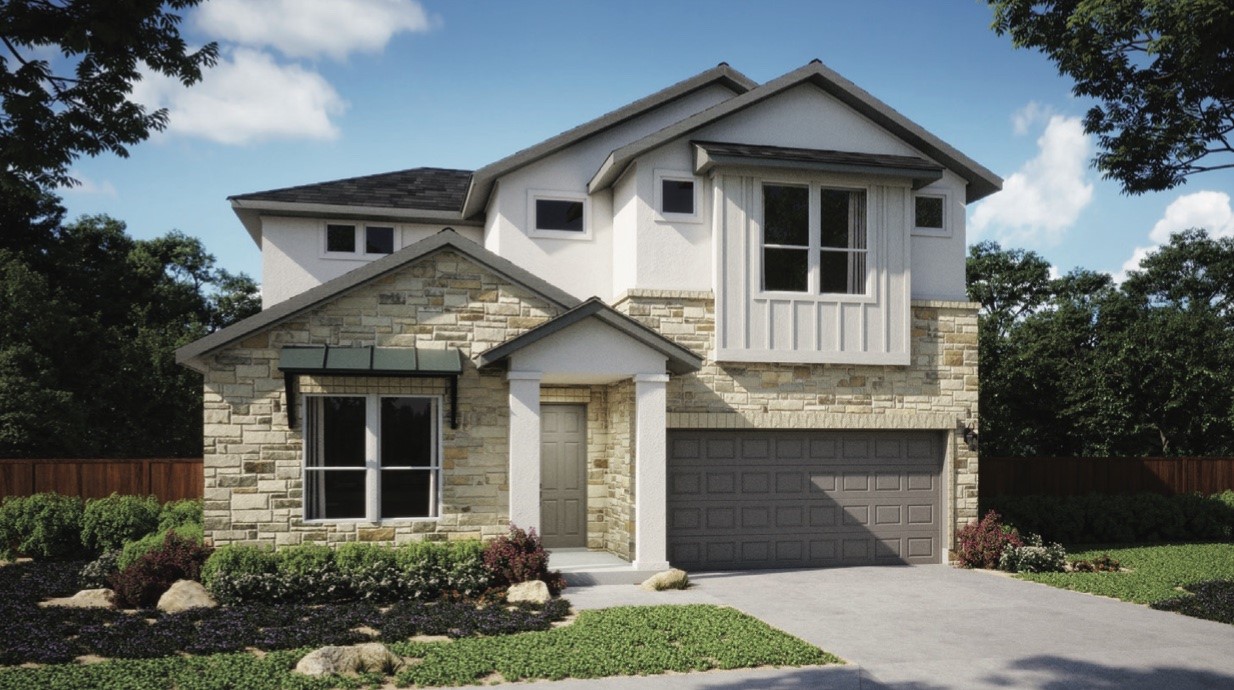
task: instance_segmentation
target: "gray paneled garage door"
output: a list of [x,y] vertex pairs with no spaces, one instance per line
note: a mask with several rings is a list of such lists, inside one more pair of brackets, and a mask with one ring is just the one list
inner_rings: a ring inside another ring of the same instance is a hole
[[941,562],[943,434],[927,432],[724,431],[675,430],[669,432],[668,480],[669,558],[676,567],[699,570],[782,568],[845,565]]

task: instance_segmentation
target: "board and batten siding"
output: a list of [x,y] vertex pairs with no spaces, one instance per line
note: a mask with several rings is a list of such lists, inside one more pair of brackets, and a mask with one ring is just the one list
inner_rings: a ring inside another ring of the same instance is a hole
[[752,175],[721,174],[713,178],[713,213],[716,269],[715,276],[717,342],[714,357],[717,361],[910,365],[910,235],[908,223],[912,195],[909,187],[853,178],[811,178],[829,187],[865,188],[868,198],[867,235],[869,270],[866,295],[763,294],[761,288],[762,255],[759,198],[762,178]]

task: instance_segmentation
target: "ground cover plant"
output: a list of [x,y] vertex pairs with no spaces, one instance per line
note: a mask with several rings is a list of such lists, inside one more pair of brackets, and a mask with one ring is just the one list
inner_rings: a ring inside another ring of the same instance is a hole
[[[1120,563],[1124,570],[1113,572],[1024,573],[1016,577],[1062,588],[1106,596],[1143,604],[1158,604],[1167,600],[1189,597],[1180,588],[1193,592],[1198,583],[1216,581],[1234,581],[1234,543],[1198,543],[1099,549],[1074,553],[1074,558],[1092,561],[1107,555]],[[1166,608],[1191,615],[1191,604],[1175,603]],[[1223,585],[1209,585],[1204,590],[1215,596],[1229,590]]]
[[530,630],[545,630],[568,614],[569,602],[558,599],[541,608],[476,607],[475,602],[441,602],[405,601],[383,608],[372,602],[348,602],[312,605],[301,603],[252,603],[167,614],[147,610],[136,612],[37,606],[42,599],[72,595],[78,588],[77,563],[23,562],[0,567],[0,664],[68,662],[84,654],[114,658],[150,658],[183,653],[206,654],[250,649],[275,650],[330,644],[349,644],[376,639],[387,642],[405,640],[414,635],[444,635],[455,638],[479,635],[501,635]]
[[1151,606],[1158,609],[1178,612],[1190,616],[1234,625],[1234,580],[1216,580],[1190,584],[1186,586],[1188,594],[1155,602]]
[[[498,672],[506,680],[581,678],[765,666],[793,666],[840,663],[839,659],[733,609],[701,605],[684,606],[628,607],[582,612],[574,624],[555,629],[504,636],[467,638],[451,643],[396,642],[388,645],[396,655],[422,660],[395,675],[395,685],[442,686],[476,682]],[[120,660],[87,665],[69,664],[0,670],[0,690],[36,687],[52,690],[88,687],[114,687],[135,690],[219,690],[238,687],[260,690],[279,688],[311,689],[341,687],[353,688],[381,684],[379,677],[343,678],[307,678],[293,675],[290,670],[307,649],[276,651],[260,658],[250,654],[236,653],[191,657],[172,656],[148,660]]]

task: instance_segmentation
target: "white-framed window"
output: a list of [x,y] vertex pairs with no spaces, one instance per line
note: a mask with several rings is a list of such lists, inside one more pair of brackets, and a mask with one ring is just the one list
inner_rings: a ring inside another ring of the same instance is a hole
[[367,259],[375,258],[395,252],[399,247],[400,232],[397,226],[389,224],[342,222],[327,221],[323,227],[322,258]]
[[869,254],[867,217],[868,197],[866,190],[808,183],[763,181],[761,185],[761,288],[764,293],[800,293],[818,295],[867,295],[871,263]]
[[388,520],[437,518],[439,514],[441,477],[440,398],[430,396],[332,395],[304,395],[304,519],[310,521],[364,520],[372,523]]
[[701,221],[700,207],[702,186],[694,176],[684,172],[656,170],[654,176],[655,191],[654,205],[658,217],[666,221],[696,223]]
[[913,195],[913,218],[914,224],[912,234],[919,235],[941,237],[951,237],[951,232],[948,215],[948,208],[949,200],[947,195],[939,193],[924,193]]
[[528,190],[528,226],[532,237],[580,240],[591,238],[589,199],[586,194],[582,193]]

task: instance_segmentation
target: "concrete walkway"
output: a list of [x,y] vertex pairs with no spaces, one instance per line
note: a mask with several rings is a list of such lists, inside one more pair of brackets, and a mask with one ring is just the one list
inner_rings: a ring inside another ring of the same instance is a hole
[[676,690],[795,690],[809,688],[899,688],[922,690],[937,688],[1152,689],[1234,688],[1234,627],[1108,599],[1056,589],[990,573],[958,570],[945,565],[703,574],[693,577],[698,586],[683,592],[647,593],[627,584],[569,588],[564,595],[579,609],[631,604],[709,603],[733,606],[849,661],[846,667],[722,672],[534,684],[550,690],[650,690],[657,688]]

